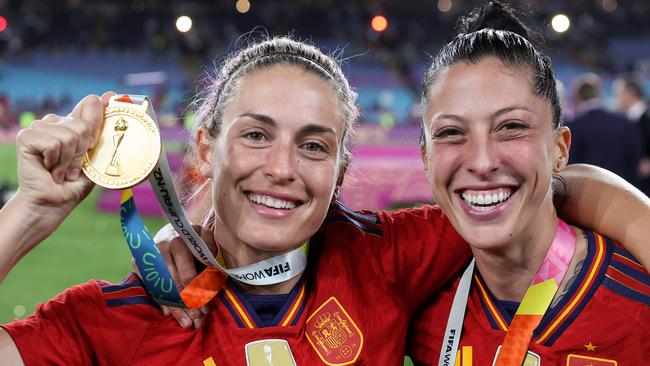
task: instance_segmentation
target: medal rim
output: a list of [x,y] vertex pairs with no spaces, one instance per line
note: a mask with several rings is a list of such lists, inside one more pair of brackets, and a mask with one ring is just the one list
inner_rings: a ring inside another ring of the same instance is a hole
[[[152,133],[156,139],[157,151],[156,163],[152,164],[141,176],[127,183],[119,184],[107,184],[106,182],[95,179],[91,175],[99,175],[106,178],[106,174],[96,173],[100,171],[89,162],[89,152],[94,150],[96,146],[88,150],[84,155],[84,160],[82,166],[82,170],[88,179],[100,186],[109,189],[122,189],[132,187],[144,181],[148,177],[158,164],[161,155],[162,147],[161,134],[158,126],[154,119],[146,113],[139,110],[133,107],[121,105],[117,106],[109,106],[103,111],[102,133],[107,119],[117,116],[122,116],[129,122],[135,121],[140,124],[149,122],[154,130]],[[92,174],[88,173],[92,168]],[[145,129],[149,130],[146,126]],[[111,115],[107,117],[110,113]]]

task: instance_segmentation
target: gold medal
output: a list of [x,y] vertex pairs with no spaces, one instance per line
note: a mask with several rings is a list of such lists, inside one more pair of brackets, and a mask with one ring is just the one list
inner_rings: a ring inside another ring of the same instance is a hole
[[120,105],[107,107],[104,111],[104,121],[97,144],[84,155],[83,171],[88,178],[100,186],[111,189],[120,189],[134,186],[147,178],[158,162],[161,151],[161,139],[157,124],[144,112],[129,106]]

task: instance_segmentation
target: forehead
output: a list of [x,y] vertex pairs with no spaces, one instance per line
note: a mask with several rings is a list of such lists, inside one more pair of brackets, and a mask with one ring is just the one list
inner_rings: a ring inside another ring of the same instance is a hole
[[470,109],[474,110],[487,109],[497,110],[510,105],[518,105],[530,108],[550,108],[550,103],[534,94],[530,72],[523,67],[515,67],[507,65],[495,57],[488,57],[474,64],[470,63],[456,63],[451,66],[439,76],[437,81],[431,86],[428,109]]
[[238,87],[230,102],[224,107],[224,122],[244,113],[253,113],[267,116],[279,123],[283,122],[319,124],[327,125],[339,134],[344,130],[344,123],[341,110],[331,86],[322,78],[297,66],[289,65],[280,65],[254,71],[242,78]]

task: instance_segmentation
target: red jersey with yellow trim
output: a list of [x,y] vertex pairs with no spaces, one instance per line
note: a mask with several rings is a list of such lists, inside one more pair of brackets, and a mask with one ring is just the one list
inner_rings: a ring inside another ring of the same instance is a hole
[[[588,239],[588,252],[581,270],[566,294],[554,307],[549,309],[534,332],[524,366],[636,366],[650,364],[650,277],[643,267],[627,252],[617,244],[593,232],[586,232]],[[492,365],[512,318],[487,288],[478,271],[475,272],[463,325],[459,349],[456,360],[450,360],[449,366],[477,366]],[[459,280],[456,280],[419,313],[413,320],[410,336],[409,353],[417,365],[437,365],[446,323]]]
[[264,327],[252,308],[233,283],[229,283],[210,304],[211,310],[198,330],[182,330],[171,317],[166,317],[151,302],[137,277],[133,274],[118,286],[95,280],[72,288],[38,308],[33,316],[4,326],[17,344],[26,365],[188,365],[192,366],[255,365],[402,365],[409,319],[418,305],[450,279],[470,257],[470,250],[437,207],[429,206],[392,212],[366,213],[351,212],[339,205],[333,205],[325,224],[310,241],[309,262],[306,273],[290,294],[283,308],[270,326]]

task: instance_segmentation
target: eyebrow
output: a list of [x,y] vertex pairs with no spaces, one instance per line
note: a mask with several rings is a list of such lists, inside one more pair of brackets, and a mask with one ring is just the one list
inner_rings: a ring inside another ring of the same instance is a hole
[[[308,124],[300,128],[299,133],[304,134],[322,133],[326,133],[336,135],[336,131],[334,129],[318,124]],[[260,114],[254,113],[244,113],[238,116],[251,118],[268,125],[272,127],[277,127],[277,122],[272,118],[268,116]]]
[[533,111],[528,108],[521,106],[511,106],[513,107],[509,107],[503,108],[493,113],[491,116],[493,118],[500,116],[500,115],[508,113],[512,111],[518,110],[522,110],[532,114],[536,114]]
[[[499,116],[510,112],[518,110],[522,110],[529,113],[536,114],[528,108],[521,106],[511,106],[513,107],[508,107],[498,110],[489,116],[493,119]],[[441,114],[437,116],[432,120],[449,119],[454,120],[459,122],[463,122],[466,120],[460,116],[453,114]]]

